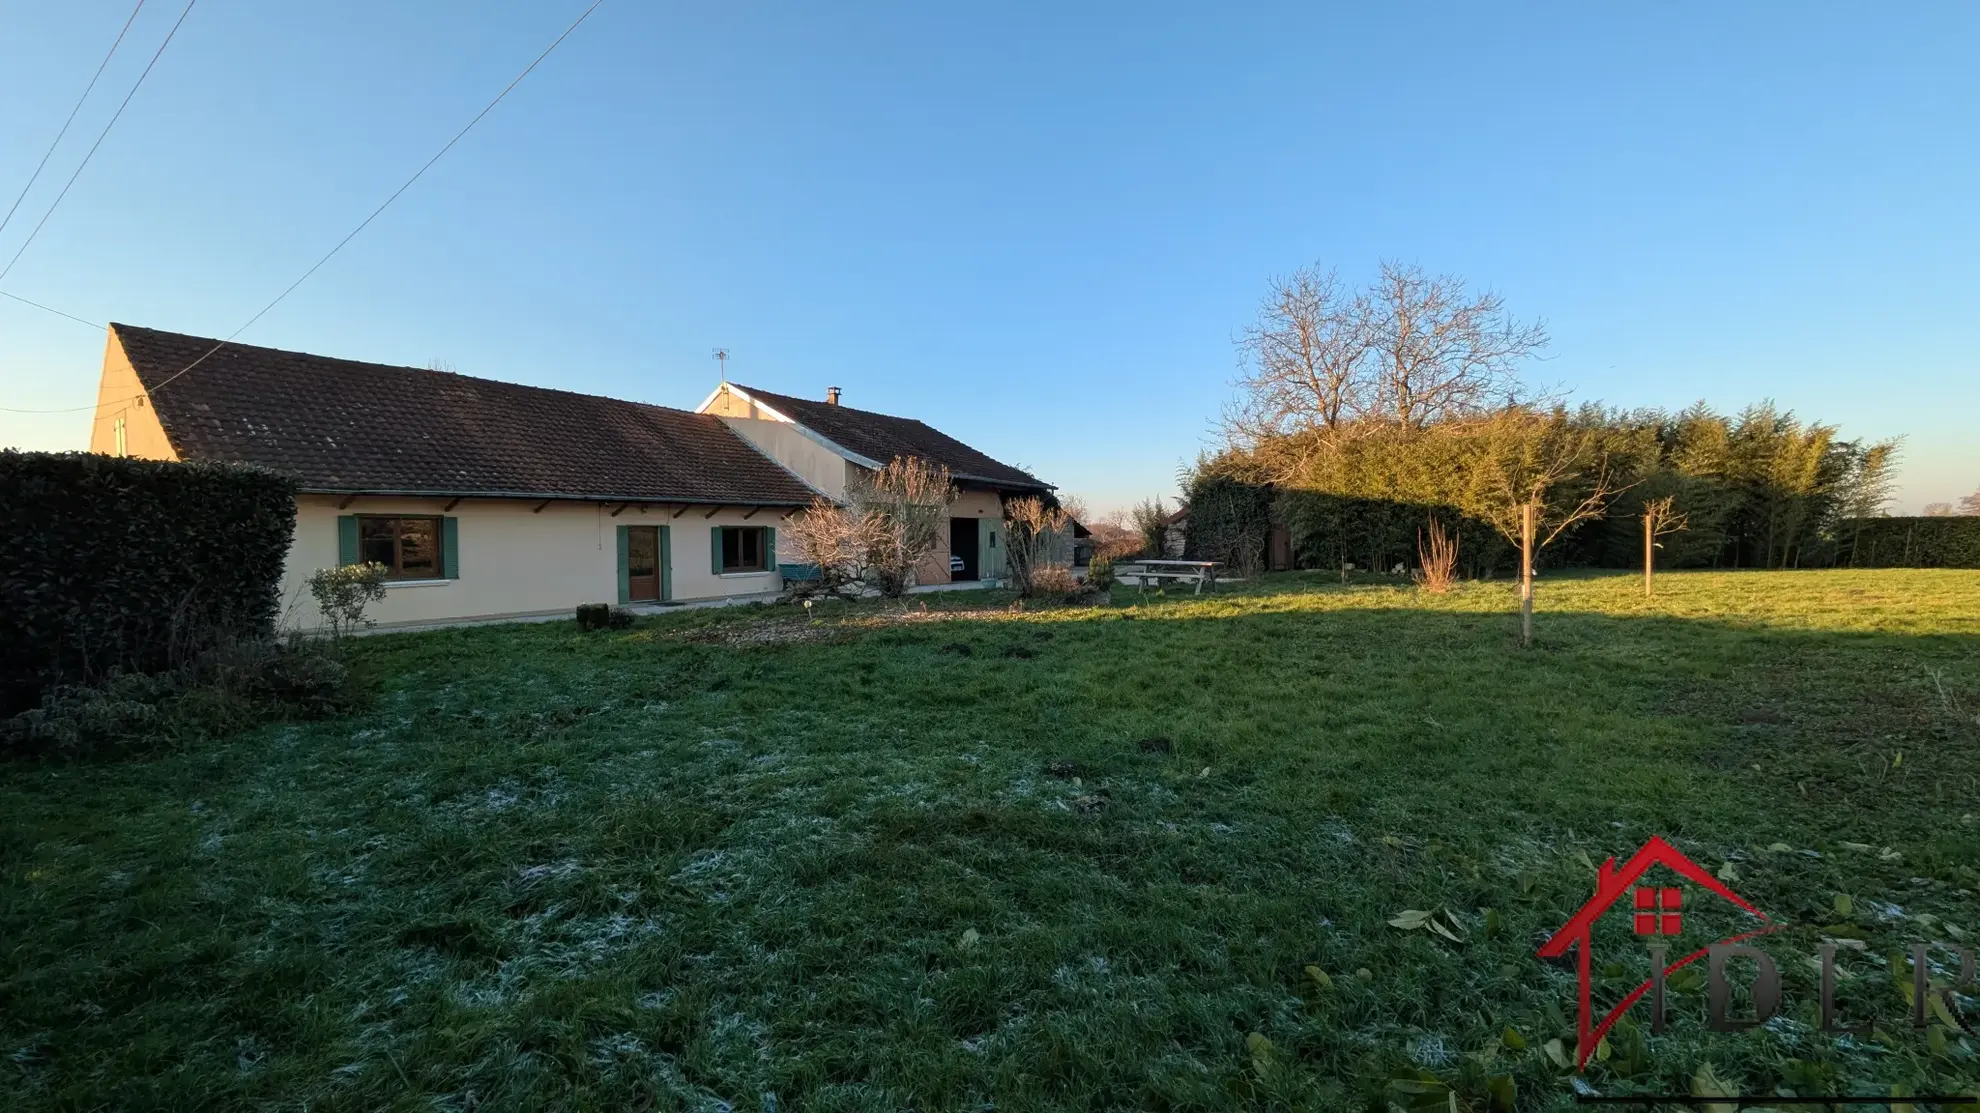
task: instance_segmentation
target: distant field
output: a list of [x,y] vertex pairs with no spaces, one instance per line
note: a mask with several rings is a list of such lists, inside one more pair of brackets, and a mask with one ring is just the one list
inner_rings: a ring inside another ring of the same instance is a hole
[[[1633,576],[1543,578],[1535,649],[1519,650],[1509,584],[1471,584],[1448,596],[1298,573],[1198,599],[1118,589],[1111,607],[1013,612],[992,594],[929,597],[927,614],[875,606],[692,611],[590,636],[563,622],[376,637],[354,648],[382,688],[375,708],[349,720],[274,727],[153,761],[0,768],[0,1108],[962,1110],[1452,1107],[1482,1110],[1511,1082],[1521,1108],[1568,1108],[1573,1090],[1543,1045],[1573,1035],[1574,977],[1532,953],[1592,892],[1594,864],[1662,834],[1782,922],[1783,1018],[1742,1036],[1701,1032],[1698,991],[1675,985],[1670,1035],[1625,1020],[1584,1082],[1606,1093],[1690,1089],[1702,1065],[1746,1092],[1972,1092],[1980,1083],[1974,1040],[1913,1032],[1884,954],[1980,929],[1980,571],[1665,574],[1650,602]],[[1840,1042],[1815,1030],[1815,944],[1844,939],[1843,1009],[1878,1031]],[[1618,994],[1644,975],[1625,928],[1597,993]],[[1432,911],[1451,936],[1391,925],[1403,910]]]

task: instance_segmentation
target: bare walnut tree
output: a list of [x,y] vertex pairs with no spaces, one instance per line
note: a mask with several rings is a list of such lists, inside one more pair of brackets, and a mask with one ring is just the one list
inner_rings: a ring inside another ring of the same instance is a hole
[[1369,356],[1373,342],[1371,308],[1367,295],[1344,290],[1335,272],[1306,267],[1274,282],[1260,306],[1258,320],[1246,328],[1239,343],[1244,356],[1244,369],[1237,383],[1242,399],[1224,414],[1225,433],[1235,443],[1255,445],[1277,438],[1331,432],[1363,415],[1371,401]]
[[1578,523],[1600,516],[1614,493],[1598,430],[1580,427],[1559,410],[1546,414],[1510,407],[1483,423],[1484,449],[1473,476],[1472,503],[1478,514],[1520,550],[1521,644],[1532,644],[1533,560],[1535,554]]
[[1543,351],[1549,340],[1543,324],[1516,321],[1496,292],[1472,292],[1460,278],[1429,274],[1414,265],[1384,262],[1374,282],[1362,289],[1345,288],[1334,271],[1310,267],[1273,281],[1255,320],[1238,338],[1242,359],[1237,400],[1223,414],[1222,429],[1228,445],[1259,454],[1259,462],[1286,480],[1298,474],[1320,450],[1346,436],[1380,426],[1421,429],[1442,421],[1480,417],[1519,400],[1518,369]]
[[1397,424],[1415,429],[1443,419],[1479,415],[1518,399],[1518,366],[1544,349],[1550,339],[1541,323],[1522,324],[1505,312],[1503,296],[1490,292],[1472,294],[1460,278],[1428,274],[1416,266],[1384,261],[1373,289],[1368,294],[1375,397],[1370,406]]
[[899,599],[912,584],[915,565],[946,541],[949,507],[957,495],[948,469],[918,458],[898,457],[877,472],[863,475],[847,492],[851,511],[858,517],[872,519],[873,538],[868,564],[883,595]]

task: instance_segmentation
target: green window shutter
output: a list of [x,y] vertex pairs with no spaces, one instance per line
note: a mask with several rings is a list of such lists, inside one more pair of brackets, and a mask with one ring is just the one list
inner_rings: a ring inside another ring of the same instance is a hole
[[776,571],[778,566],[776,540],[776,527],[765,527],[765,560],[766,570]]
[[711,541],[711,573],[718,575],[722,573],[723,542],[722,537],[723,531],[722,527],[712,527],[710,531]]
[[621,525],[616,528],[617,556],[617,578],[618,600],[620,604],[630,603],[629,560],[629,527]]
[[661,601],[668,601],[672,599],[671,582],[671,561],[670,526],[659,526],[660,594]]
[[337,520],[339,560],[339,565],[352,565],[359,562],[358,524],[356,515],[340,515]]
[[458,532],[458,521],[456,517],[449,516],[442,519],[442,574],[445,579],[453,580],[460,578]]

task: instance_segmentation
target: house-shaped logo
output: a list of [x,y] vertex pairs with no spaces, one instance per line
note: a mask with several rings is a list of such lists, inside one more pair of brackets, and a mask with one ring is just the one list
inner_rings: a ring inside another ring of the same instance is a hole
[[[1647,979],[1597,1020],[1591,1003],[1591,946],[1595,924],[1613,909],[1626,916],[1632,933],[1656,942],[1683,934],[1688,907],[1683,886],[1644,883],[1646,873],[1659,866],[1761,921],[1762,927],[1716,941],[1715,945],[1731,945],[1777,930],[1767,916],[1662,838],[1654,836],[1620,868],[1612,856],[1599,867],[1595,895],[1537,951],[1541,959],[1561,959],[1571,950],[1577,951],[1578,993],[1577,1070],[1584,1066],[1612,1025],[1660,979]],[[1708,955],[1710,946],[1698,948],[1664,967],[1664,977]]]

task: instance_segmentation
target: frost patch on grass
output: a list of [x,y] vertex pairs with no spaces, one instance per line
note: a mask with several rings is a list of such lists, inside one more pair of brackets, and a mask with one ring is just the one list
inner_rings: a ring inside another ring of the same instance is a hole
[[698,1113],[733,1113],[733,1105],[685,1079],[673,1056],[649,1049],[641,1039],[629,1033],[616,1033],[593,1040],[588,1049],[590,1062],[597,1069],[602,1080],[610,1084],[622,1086],[638,1083],[657,1085],[669,1097],[682,1106]]
[[697,893],[707,900],[720,903],[729,901],[734,890],[742,888],[747,880],[735,867],[728,852],[718,850],[702,850],[693,855],[685,865],[669,877],[671,882]]
[[453,998],[468,1008],[491,1008],[508,1005],[525,995],[534,983],[583,977],[667,930],[669,922],[655,918],[635,918],[622,914],[564,920],[565,905],[557,904],[522,919],[518,931],[520,938],[513,941],[515,956],[500,963],[492,975],[460,982],[453,987]]
[[1064,989],[1083,989],[1091,991],[1097,987],[1092,983],[1106,978],[1111,972],[1111,964],[1105,956],[1093,955],[1080,962],[1062,965],[1055,970],[1051,977],[1054,984]]
[[1434,1033],[1425,1033],[1411,1041],[1408,1052],[1411,1059],[1419,1065],[1426,1067],[1440,1067],[1449,1065],[1454,1060],[1454,1054],[1447,1040],[1441,1035]]
[[526,886],[550,880],[559,880],[574,876],[583,870],[581,864],[574,859],[567,859],[559,862],[542,864],[521,868],[517,874],[517,879]]

